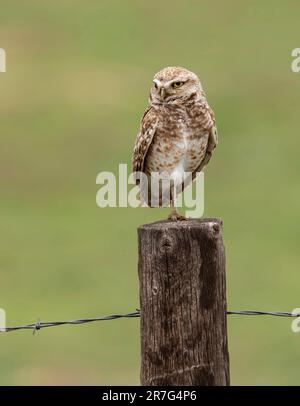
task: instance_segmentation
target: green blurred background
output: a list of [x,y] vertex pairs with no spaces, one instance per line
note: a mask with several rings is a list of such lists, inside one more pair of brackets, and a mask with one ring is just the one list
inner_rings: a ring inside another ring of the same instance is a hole
[[[167,216],[169,210],[131,209],[99,209],[95,202],[97,173],[103,170],[117,170],[119,163],[130,163],[132,148],[154,73],[166,65],[179,65],[187,67],[199,74],[217,118],[220,142],[206,173],[205,216],[221,217],[224,222],[224,237],[227,253],[228,309],[290,310],[300,306],[299,291],[299,197],[299,139],[300,75],[291,71],[291,50],[299,46],[300,3],[295,1],[206,1],[70,0],[34,1],[0,0],[0,46],[7,51],[7,73],[0,74],[0,120],[1,136],[0,159],[0,306],[6,310],[8,325],[44,320],[56,320],[131,311],[138,307],[137,258],[137,226]],[[139,319],[130,319],[76,326],[68,326],[42,330],[34,336],[28,330],[0,335],[0,383],[10,385],[34,385],[139,384]],[[300,334],[291,333],[290,319],[260,317],[229,316],[228,322],[232,385],[299,385]]]

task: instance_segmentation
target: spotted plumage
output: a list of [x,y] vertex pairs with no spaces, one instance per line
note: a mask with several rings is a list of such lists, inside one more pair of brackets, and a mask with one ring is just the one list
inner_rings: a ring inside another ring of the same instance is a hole
[[[185,186],[182,181],[185,173],[191,173],[191,180],[195,178],[196,174],[202,170],[209,161],[213,151],[217,144],[217,132],[214,114],[208,104],[200,82],[196,75],[186,69],[177,67],[168,67],[157,73],[154,77],[150,93],[149,106],[142,117],[140,130],[136,139],[133,156],[133,171],[145,173],[150,184],[155,173],[164,174],[172,180],[172,185],[177,191]],[[149,186],[146,195],[142,193],[143,200],[151,207],[151,187]],[[180,217],[174,208],[170,217],[175,220]],[[172,205],[174,201],[172,192],[170,197]],[[158,203],[161,205],[161,196]]]

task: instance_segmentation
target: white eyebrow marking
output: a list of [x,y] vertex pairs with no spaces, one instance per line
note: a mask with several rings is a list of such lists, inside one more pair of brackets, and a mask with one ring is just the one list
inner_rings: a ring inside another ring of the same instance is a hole
[[161,82],[157,79],[153,79],[153,83],[158,84],[156,85],[161,85]]

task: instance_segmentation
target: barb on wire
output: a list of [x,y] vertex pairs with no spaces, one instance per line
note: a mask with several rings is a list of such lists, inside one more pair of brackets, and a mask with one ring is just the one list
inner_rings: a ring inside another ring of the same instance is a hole
[[[9,332],[19,330],[33,330],[33,335],[37,331],[43,328],[64,325],[75,325],[88,323],[98,321],[102,321],[118,319],[123,318],[133,318],[140,317],[140,310],[136,308],[136,311],[130,313],[120,314],[113,314],[105,316],[92,318],[83,318],[74,320],[56,321],[44,322],[39,319],[34,323],[23,325],[1,328],[0,332]],[[300,317],[300,314],[296,314],[288,312],[271,312],[248,310],[243,310],[241,311],[227,311],[227,315],[243,315],[262,316],[264,315],[282,317]]]
[[93,318],[85,318],[73,320],[60,321],[56,321],[44,322],[39,320],[35,323],[28,324],[24,325],[8,327],[2,328],[0,332],[8,332],[18,330],[22,330],[26,329],[29,330],[33,330],[33,334],[38,330],[43,328],[56,326],[63,325],[68,325],[83,324],[92,322],[99,321],[111,320],[121,318],[130,318],[139,317],[140,313],[138,309],[134,312],[123,314],[113,314],[106,316],[99,317]]

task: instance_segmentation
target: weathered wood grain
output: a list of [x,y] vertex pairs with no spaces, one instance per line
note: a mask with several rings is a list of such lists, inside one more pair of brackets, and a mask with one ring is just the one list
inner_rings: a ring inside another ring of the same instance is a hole
[[225,271],[225,255],[222,237],[222,222],[216,218],[175,222],[165,221],[140,226],[138,230],[139,246],[139,266],[141,321],[141,385],[229,385],[229,361],[227,339]]

